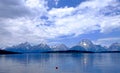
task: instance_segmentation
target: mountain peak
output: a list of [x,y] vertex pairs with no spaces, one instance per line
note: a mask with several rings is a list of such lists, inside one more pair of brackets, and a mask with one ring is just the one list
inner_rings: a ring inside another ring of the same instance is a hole
[[88,44],[93,45],[93,43],[88,39],[82,39],[80,42],[80,44]]
[[51,48],[55,50],[56,51],[64,50],[68,50],[68,47],[66,45],[62,44],[58,44],[51,47]]
[[19,44],[19,46],[30,46],[30,43],[28,42],[23,43]]
[[84,39],[80,41],[79,45],[87,50],[89,50],[89,48],[92,48],[94,44],[89,40],[88,39]]
[[110,51],[116,51],[120,50],[120,43],[115,43],[111,44],[111,46],[109,48]]
[[42,43],[38,44],[38,46],[42,47],[49,46],[45,43]]

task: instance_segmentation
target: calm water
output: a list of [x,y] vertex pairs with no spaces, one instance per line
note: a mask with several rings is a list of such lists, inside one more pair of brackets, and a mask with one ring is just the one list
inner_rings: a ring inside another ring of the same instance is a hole
[[[99,54],[28,54],[12,55],[0,55],[0,73],[120,73],[120,54],[118,53],[103,53]],[[58,69],[54,68],[57,67],[58,67]]]

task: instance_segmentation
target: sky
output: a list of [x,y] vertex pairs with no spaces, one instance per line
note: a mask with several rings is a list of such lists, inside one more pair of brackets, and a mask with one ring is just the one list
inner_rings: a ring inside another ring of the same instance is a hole
[[96,44],[109,45],[112,43],[116,42],[120,42],[120,0],[0,0],[0,47],[6,47],[19,44],[24,42],[28,42],[32,44],[46,43],[49,44],[57,44],[62,43],[68,45],[66,46],[71,46],[79,43],[81,39],[89,39],[92,41]]

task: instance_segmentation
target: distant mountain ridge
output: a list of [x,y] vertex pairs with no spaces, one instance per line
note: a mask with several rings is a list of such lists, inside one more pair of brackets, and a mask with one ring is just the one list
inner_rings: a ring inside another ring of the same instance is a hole
[[81,40],[79,44],[75,46],[74,46],[70,49],[74,50],[73,49],[75,50],[86,51],[98,52],[107,51],[106,48],[105,48],[100,45],[96,45],[91,42],[91,41],[87,39],[82,39],[84,40]]
[[0,54],[22,54],[18,52],[16,52],[8,51],[4,50],[0,50]]
[[58,45],[51,46],[51,49],[54,51],[64,51],[69,49],[66,45],[62,44],[58,44]]
[[120,43],[114,43],[107,49],[110,51],[120,51]]
[[50,51],[51,49],[47,44],[43,44],[43,43],[36,45],[32,46],[27,42],[23,43],[22,43],[18,45],[10,47],[7,47],[6,50],[15,52],[19,52],[28,53],[32,52],[36,53],[39,52]]
[[27,42],[23,43],[22,43],[18,45],[10,47],[5,48],[5,50],[14,52],[27,53],[32,53],[33,51],[33,53],[48,52],[61,52],[59,51],[63,52],[67,51],[68,52],[72,52],[72,51],[76,52],[80,51],[78,52],[109,52],[116,51],[120,51],[120,43],[114,43],[108,48],[100,46],[102,45],[97,45],[93,44],[90,40],[86,39],[84,39],[80,41],[80,43],[70,48],[69,48],[65,45],[63,44],[55,45],[51,47],[48,45],[44,43],[45,44],[41,43],[40,44],[31,46],[32,45]]

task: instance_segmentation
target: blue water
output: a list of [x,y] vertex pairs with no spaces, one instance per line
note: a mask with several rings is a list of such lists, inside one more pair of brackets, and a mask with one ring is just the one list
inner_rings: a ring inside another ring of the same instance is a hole
[[[0,73],[120,73],[120,54],[118,53],[98,53],[94,54],[28,54],[6,55],[0,55]],[[55,68],[58,67],[58,69]]]

